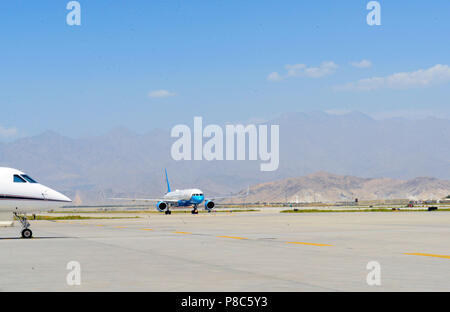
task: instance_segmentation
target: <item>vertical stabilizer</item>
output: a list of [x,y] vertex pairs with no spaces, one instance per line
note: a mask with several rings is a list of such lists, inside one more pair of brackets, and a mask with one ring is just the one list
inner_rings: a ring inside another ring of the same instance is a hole
[[172,191],[171,190],[169,182],[167,173],[167,169],[165,169],[165,173],[167,186],[167,191],[168,193]]

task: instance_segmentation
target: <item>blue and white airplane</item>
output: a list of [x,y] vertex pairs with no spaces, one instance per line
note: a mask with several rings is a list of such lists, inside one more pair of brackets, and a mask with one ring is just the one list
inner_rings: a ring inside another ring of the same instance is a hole
[[145,201],[156,202],[156,206],[157,210],[166,214],[171,214],[170,207],[193,207],[192,214],[198,214],[198,206],[204,203],[204,207],[209,213],[215,206],[213,199],[205,200],[204,194],[201,190],[196,188],[179,190],[171,191],[170,185],[167,173],[167,170],[165,170],[165,174],[167,186],[167,193],[161,198],[154,198],[150,199],[142,198],[138,199],[126,198],[114,198],[112,199],[119,200]]

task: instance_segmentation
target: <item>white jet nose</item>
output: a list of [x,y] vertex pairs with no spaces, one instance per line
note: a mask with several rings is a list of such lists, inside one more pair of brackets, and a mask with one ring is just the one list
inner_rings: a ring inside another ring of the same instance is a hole
[[68,202],[72,202],[72,200],[66,196],[56,191],[49,188],[46,188],[43,195],[44,195],[45,199],[51,201]]

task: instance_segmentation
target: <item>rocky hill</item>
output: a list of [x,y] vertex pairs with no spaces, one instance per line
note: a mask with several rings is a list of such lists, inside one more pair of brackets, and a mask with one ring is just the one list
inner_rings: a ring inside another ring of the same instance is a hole
[[[357,198],[360,200],[376,200],[399,199],[422,200],[443,198],[450,194],[450,181],[433,178],[420,177],[409,180],[404,180],[388,178],[362,178],[351,176],[337,175],[324,172],[319,172],[302,177],[282,179],[277,181],[258,184],[250,187],[246,202],[338,202],[353,201]],[[240,194],[244,194],[247,190],[243,190]]]

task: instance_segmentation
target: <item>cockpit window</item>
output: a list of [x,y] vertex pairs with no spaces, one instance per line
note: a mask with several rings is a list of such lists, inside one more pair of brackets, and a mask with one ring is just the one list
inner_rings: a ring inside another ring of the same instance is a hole
[[22,179],[23,178],[30,183],[37,183],[36,181],[27,175],[21,175]]
[[14,183],[26,183],[26,180],[20,176],[18,175],[14,175]]

